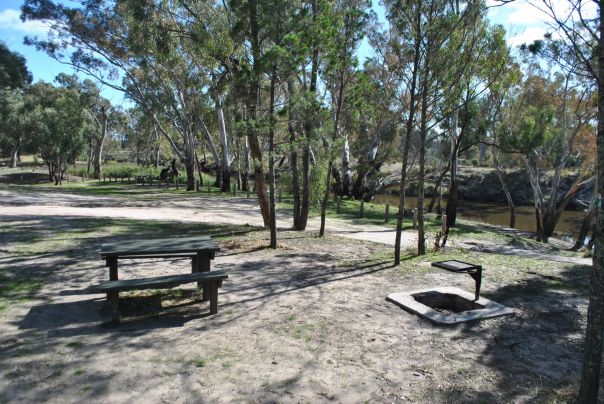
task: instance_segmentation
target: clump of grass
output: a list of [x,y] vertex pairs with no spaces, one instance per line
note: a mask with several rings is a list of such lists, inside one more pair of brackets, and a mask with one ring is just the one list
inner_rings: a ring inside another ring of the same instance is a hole
[[293,331],[293,337],[297,339],[302,339],[304,336],[304,338],[308,343],[312,337],[305,333],[309,332],[315,328],[314,324],[310,324],[306,323],[307,324],[301,324],[296,326]]
[[37,279],[10,277],[0,275],[0,310],[6,309],[9,302],[21,301],[22,302],[31,299],[41,287],[41,282]]
[[205,359],[201,358],[197,358],[189,361],[189,364],[193,365],[197,367],[203,367],[205,366],[207,362]]
[[78,376],[84,374],[85,372],[85,370],[83,368],[79,368],[75,370],[73,374],[74,376]]

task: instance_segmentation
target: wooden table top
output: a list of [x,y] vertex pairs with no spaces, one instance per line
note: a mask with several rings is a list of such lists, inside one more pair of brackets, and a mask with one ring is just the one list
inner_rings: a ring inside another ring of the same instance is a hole
[[111,257],[149,255],[174,254],[186,254],[201,251],[210,251],[214,252],[220,250],[218,244],[208,236],[196,236],[190,237],[157,239],[137,240],[107,243],[101,245],[101,258]]

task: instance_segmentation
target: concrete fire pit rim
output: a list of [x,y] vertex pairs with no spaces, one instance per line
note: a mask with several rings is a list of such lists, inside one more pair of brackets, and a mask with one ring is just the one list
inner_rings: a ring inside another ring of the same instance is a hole
[[474,301],[474,294],[455,287],[432,287],[412,291],[391,293],[387,296],[387,300],[392,302],[398,305],[404,309],[439,324],[455,324],[463,322],[473,321],[513,314],[513,309],[507,307],[483,297],[474,303],[477,303],[485,307],[481,309],[469,310],[457,313],[447,314],[439,312],[415,300],[414,295],[429,292],[434,292],[457,295],[467,300]]

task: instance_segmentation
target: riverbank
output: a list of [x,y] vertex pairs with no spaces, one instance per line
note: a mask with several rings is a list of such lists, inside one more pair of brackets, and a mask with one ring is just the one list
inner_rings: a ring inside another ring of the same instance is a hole
[[[468,166],[460,166],[458,172],[458,199],[469,202],[490,203],[500,205],[507,205],[507,200],[496,171],[492,168]],[[505,180],[516,206],[533,206],[533,193],[528,176],[525,170],[503,170]],[[591,200],[594,184],[590,184],[578,192],[576,197],[571,200],[568,206],[567,210],[583,210]],[[566,192],[577,178],[577,173],[567,173],[561,178],[560,195]],[[434,173],[427,173],[426,195],[431,196],[436,177]],[[400,175],[398,166],[391,164],[382,169],[384,173],[389,177]],[[548,191],[552,173],[544,173],[544,180],[541,184],[545,195]],[[392,185],[382,192],[383,194],[398,195],[398,185]],[[411,183],[407,190],[407,196],[417,196],[416,184]],[[447,195],[448,176],[445,176],[442,189],[445,196]]]

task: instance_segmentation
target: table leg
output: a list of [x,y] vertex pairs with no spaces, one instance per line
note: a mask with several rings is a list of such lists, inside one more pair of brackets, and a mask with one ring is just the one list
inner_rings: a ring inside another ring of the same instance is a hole
[[116,325],[120,323],[119,304],[119,294],[118,290],[113,292],[109,292],[108,294],[110,297],[111,310],[112,318],[112,325]]
[[470,274],[475,281],[475,301],[478,301],[480,297],[480,293],[482,276],[482,268],[478,267],[476,271],[476,272]]
[[[106,266],[109,267],[109,279],[110,281],[114,281],[118,280],[118,261],[117,257],[107,257],[106,260]],[[107,299],[110,300],[110,293],[107,294]]]
[[[197,272],[210,272],[210,255],[202,252],[197,252]],[[202,282],[198,282],[198,288],[203,288],[203,295],[202,300],[205,301],[210,300],[210,295],[209,284]]]
[[198,272],[198,260],[196,255],[192,257],[192,273],[194,273]]
[[217,314],[218,308],[218,302],[217,304],[218,296],[218,285],[215,281],[210,283],[210,314]]

